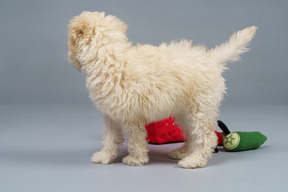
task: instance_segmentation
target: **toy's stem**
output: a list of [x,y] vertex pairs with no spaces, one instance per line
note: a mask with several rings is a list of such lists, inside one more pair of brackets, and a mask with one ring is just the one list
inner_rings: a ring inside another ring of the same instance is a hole
[[221,121],[219,119],[217,122],[218,125],[225,135],[225,136],[231,133],[227,126]]

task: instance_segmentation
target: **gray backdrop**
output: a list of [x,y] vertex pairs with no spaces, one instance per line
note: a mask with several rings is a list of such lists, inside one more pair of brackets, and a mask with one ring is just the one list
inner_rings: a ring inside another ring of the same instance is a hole
[[288,68],[287,38],[288,30],[288,1],[282,0],[221,0],[215,1],[201,0],[197,1],[185,0],[158,0],[78,0],[0,0],[0,104],[43,103],[89,103],[88,94],[85,87],[85,77],[83,73],[78,73],[66,59],[67,47],[67,24],[72,17],[79,14],[84,10],[95,11],[104,11],[108,14],[116,15],[129,25],[128,36],[133,43],[145,43],[158,44],[164,41],[178,40],[182,38],[193,39],[194,44],[205,44],[210,48],[227,40],[233,32],[251,25],[259,26],[258,32],[251,44],[251,50],[243,56],[243,60],[229,65],[230,70],[223,73],[227,80],[228,93],[223,104],[270,104],[281,105],[288,104],[287,76]]
[[[186,192],[196,191],[207,192],[223,191],[223,186],[236,192],[283,191],[288,188],[287,180],[288,170],[287,164],[288,106],[287,74],[288,68],[287,60],[288,8],[288,0],[201,0],[197,1],[187,0],[105,0],[101,1],[97,0],[0,0],[0,192],[32,192],[36,191],[47,192],[76,192],[93,191],[106,192],[115,191],[136,192],[158,191],[173,192],[177,191]],[[181,145],[181,143],[162,145],[148,145],[151,162],[143,167],[130,167],[121,163],[122,159],[127,153],[126,147],[121,148],[119,156],[112,165],[105,166],[91,163],[90,158],[94,152],[101,150],[101,141],[103,118],[89,100],[85,84],[85,75],[76,71],[66,59],[67,49],[67,23],[74,16],[80,14],[83,10],[100,11],[115,15],[129,24],[128,37],[133,42],[158,44],[164,41],[178,40],[182,38],[193,39],[195,44],[204,43],[210,48],[227,40],[233,32],[251,25],[257,25],[259,29],[255,39],[251,42],[251,51],[243,55],[243,60],[229,65],[230,69],[223,74],[227,80],[228,94],[225,99],[220,118],[227,124],[231,131],[260,131],[269,138],[259,149],[245,152],[229,153],[222,149],[209,160],[206,169],[186,170],[178,168],[177,161],[169,159],[167,153]]]

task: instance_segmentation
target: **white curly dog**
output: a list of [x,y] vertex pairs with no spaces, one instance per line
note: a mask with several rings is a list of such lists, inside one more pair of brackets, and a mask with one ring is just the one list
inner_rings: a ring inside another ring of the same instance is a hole
[[143,165],[149,161],[146,137],[145,123],[154,122],[171,116],[175,117],[177,123],[187,136],[187,140],[182,147],[173,151],[169,154],[171,158],[180,160],[178,165],[183,168],[194,168],[205,167],[209,158],[211,158],[213,149],[217,146],[217,138],[214,132],[219,106],[226,89],[222,72],[226,69],[225,63],[238,60],[241,53],[246,52],[248,44],[255,35],[257,27],[253,26],[237,32],[233,34],[228,42],[209,50],[202,46],[192,46],[192,42],[184,40],[167,44],[163,43],[159,46],[145,45],[132,46],[127,39],[126,33],[127,27],[125,23],[113,16],[103,13],[86,11],[70,20],[68,43],[69,49],[68,58],[75,68],[87,74],[87,86],[89,90],[91,99],[97,108],[105,117],[105,132],[102,150],[93,154],[92,161],[96,163],[109,164],[117,157],[119,145],[124,142],[122,131],[126,134],[126,142],[129,155],[123,158],[123,163],[128,165],[139,166]]

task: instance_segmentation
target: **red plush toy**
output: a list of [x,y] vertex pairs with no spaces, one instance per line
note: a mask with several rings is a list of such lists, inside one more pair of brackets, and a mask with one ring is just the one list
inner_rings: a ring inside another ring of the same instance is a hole
[[147,139],[149,142],[150,143],[155,144],[159,144],[175,142],[181,142],[185,140],[185,138],[182,131],[174,122],[174,118],[170,117],[169,118],[158,122],[154,122],[146,125],[147,133]]
[[[174,122],[174,118],[170,117],[169,118],[158,122],[151,123],[146,125],[147,133],[147,139],[149,143],[156,144],[160,144],[176,142],[180,142],[185,141],[185,138],[182,131]],[[223,141],[223,138],[221,133],[217,131],[215,131],[216,134],[218,138],[218,145],[222,145]]]

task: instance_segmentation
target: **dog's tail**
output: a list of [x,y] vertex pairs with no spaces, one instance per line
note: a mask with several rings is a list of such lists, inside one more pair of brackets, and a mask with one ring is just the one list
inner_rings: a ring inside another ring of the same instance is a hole
[[256,26],[251,26],[239,31],[234,33],[230,38],[228,42],[224,43],[219,46],[217,46],[213,49],[209,51],[208,52],[208,53],[212,59],[214,59],[218,62],[224,64],[227,62],[236,61],[240,59],[240,55],[245,52],[249,50],[248,49],[247,47],[249,43],[253,38],[255,35],[257,28]]

